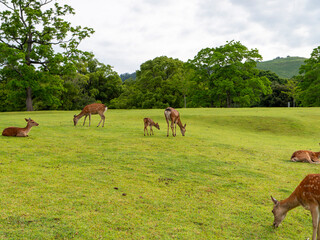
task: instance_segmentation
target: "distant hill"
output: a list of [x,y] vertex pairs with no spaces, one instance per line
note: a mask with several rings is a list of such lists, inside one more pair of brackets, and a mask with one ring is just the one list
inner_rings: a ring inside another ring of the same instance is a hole
[[290,78],[299,74],[299,69],[306,59],[307,58],[299,57],[291,57],[287,56],[289,57],[283,58],[279,57],[275,59],[268,61],[258,62],[257,64],[257,68],[263,70],[270,70],[270,71],[275,73],[281,78]]
[[120,74],[120,77],[122,81],[123,82],[128,79],[131,78],[134,80],[136,79],[136,72],[132,73],[131,74],[129,73]]

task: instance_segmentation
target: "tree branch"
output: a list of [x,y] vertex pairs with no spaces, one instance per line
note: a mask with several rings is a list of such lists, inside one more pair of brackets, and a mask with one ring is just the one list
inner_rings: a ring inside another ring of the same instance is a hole
[[5,1],[1,0],[0,1],[1,5],[2,4],[8,8],[13,11],[16,10],[14,8],[9,6]]

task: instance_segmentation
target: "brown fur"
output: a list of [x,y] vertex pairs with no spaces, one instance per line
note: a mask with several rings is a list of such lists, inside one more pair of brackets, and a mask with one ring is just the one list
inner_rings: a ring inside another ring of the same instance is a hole
[[319,164],[320,162],[319,158],[320,156],[320,152],[316,152],[305,150],[301,150],[294,152],[291,157],[291,161],[296,162],[302,162],[315,163]]
[[98,114],[100,115],[101,119],[97,127],[99,127],[100,123],[103,121],[102,127],[104,127],[105,119],[104,113],[107,109],[107,108],[104,104],[98,103],[94,103],[84,107],[80,114],[76,115],[75,114],[73,119],[74,123],[74,126],[76,126],[79,119],[85,116],[85,118],[83,124],[84,126],[87,116],[89,116],[89,126],[90,128],[91,120],[91,115]]
[[313,226],[313,235],[312,240],[320,239],[319,217],[320,189],[320,174],[310,174],[305,177],[290,196],[288,198],[281,201],[278,201],[271,196],[274,206],[272,211],[274,215],[274,221],[273,225],[276,229],[284,219],[288,211],[289,211],[301,205],[307,210],[311,211]]
[[148,132],[147,126],[148,127],[149,125],[150,129],[150,137],[152,132],[152,135],[154,135],[152,128],[152,126],[156,127],[159,131],[160,129],[159,124],[154,122],[151,118],[144,118],[144,137],[145,135],[145,131],[147,131],[147,135],[149,135]]
[[11,127],[5,128],[2,133],[3,136],[9,136],[24,137],[28,137],[28,133],[29,133],[32,127],[32,126],[36,126],[40,125],[31,119],[32,118],[26,119],[25,117],[25,119],[27,122],[27,126],[25,128]]
[[177,124],[180,128],[180,129],[182,136],[184,136],[186,131],[186,125],[187,124],[183,125],[180,119],[180,116],[178,111],[171,107],[168,107],[164,112],[165,117],[167,124],[167,138],[169,135],[169,121],[171,121],[171,124],[172,134],[175,138],[176,134],[176,126]]

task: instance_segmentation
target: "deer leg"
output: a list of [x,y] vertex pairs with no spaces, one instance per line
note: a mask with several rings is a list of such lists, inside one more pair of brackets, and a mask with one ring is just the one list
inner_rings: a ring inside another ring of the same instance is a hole
[[[317,235],[317,240],[320,240],[320,220],[318,224]],[[318,220],[320,218],[319,216]]]
[[[319,221],[319,206],[318,208],[317,204],[312,204],[314,205],[310,206],[310,209],[312,217],[313,229],[313,233],[312,240],[317,240],[317,234],[319,230],[318,231]],[[319,240],[319,236],[318,234],[318,238]]]
[[175,138],[174,129],[174,122],[172,120],[171,125],[172,134]]
[[102,127],[104,127],[105,120],[105,116],[103,114],[103,122]]
[[[83,127],[85,124],[85,122],[88,115],[86,115],[84,119]],[[90,124],[89,123],[89,125],[90,125]]]
[[89,112],[89,128],[91,124],[91,114]]
[[100,115],[101,119],[98,125],[96,126],[99,127],[100,123],[103,121],[102,127],[104,127],[105,117],[104,115]]
[[152,132],[152,135],[154,135],[153,130],[151,124],[150,127],[150,137]]
[[307,155],[306,160],[310,163],[314,163],[311,158],[310,155]]
[[167,125],[167,138],[169,135],[169,123],[168,119],[166,119]]
[[318,158],[314,156],[312,158],[311,156],[311,160],[313,164],[319,164],[320,162]]

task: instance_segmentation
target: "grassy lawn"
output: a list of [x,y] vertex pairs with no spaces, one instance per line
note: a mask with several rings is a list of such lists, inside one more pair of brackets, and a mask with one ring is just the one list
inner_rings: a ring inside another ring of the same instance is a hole
[[[1,194],[0,239],[278,239],[305,239],[312,236],[312,225],[310,213],[301,207],[290,211],[281,226],[275,230],[271,227],[273,221],[271,195],[280,200],[287,197],[308,173],[320,173],[320,165],[290,162],[291,153],[300,149],[319,151],[320,108],[252,108],[248,109],[179,109],[182,122],[187,124],[186,136],[182,137],[178,129],[176,138],[166,136],[166,124],[163,109],[153,110],[107,110],[105,128],[96,127],[100,119],[97,115],[92,117],[91,127],[82,126],[83,118],[74,128],[72,118],[81,111],[57,111],[0,113],[0,131],[9,126],[25,127],[24,118],[31,118],[39,123],[39,127],[33,127],[27,138],[0,137],[0,188]],[[160,130],[154,129],[155,136],[143,136],[143,117],[150,117],[160,125]]]

